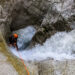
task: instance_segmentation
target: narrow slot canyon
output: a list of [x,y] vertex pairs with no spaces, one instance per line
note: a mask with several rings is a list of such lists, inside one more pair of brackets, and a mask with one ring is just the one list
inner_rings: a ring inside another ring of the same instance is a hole
[[[75,1],[73,0],[46,0],[6,0],[1,0],[0,3],[0,73],[1,71],[0,75],[27,75],[27,73],[25,69],[23,64],[25,64],[30,74],[31,75],[75,75],[75,53]],[[8,41],[9,43],[9,36],[15,33],[18,34],[17,44],[19,49],[18,48],[18,52],[15,50],[17,49],[12,46],[9,46]],[[22,58],[24,61],[24,63],[22,63],[20,57],[18,53],[22,56]],[[3,68],[5,64],[5,69],[4,67],[2,72],[2,66]],[[6,72],[3,72],[4,71]]]

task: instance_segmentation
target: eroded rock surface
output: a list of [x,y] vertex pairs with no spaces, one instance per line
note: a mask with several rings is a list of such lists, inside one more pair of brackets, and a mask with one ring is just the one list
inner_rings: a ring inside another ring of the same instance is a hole
[[0,35],[0,75],[20,75],[18,73],[12,64],[8,61],[8,57],[6,56],[5,55],[3,51],[1,51],[3,48],[5,50],[7,50],[3,47],[5,46],[4,44],[2,49],[2,47],[3,42],[4,42],[2,38],[1,33]]
[[30,42],[30,46],[33,46],[37,44],[43,44],[46,40],[47,39],[49,38],[57,32],[67,31],[68,32],[72,30],[73,29],[69,27],[71,26],[68,26],[67,22],[63,20],[64,21],[59,21],[53,24],[51,25],[53,26],[49,25],[45,25],[39,28],[36,33],[32,39],[31,44]]
[[[25,69],[23,64],[20,59],[16,58],[16,56],[12,55],[12,54],[9,50],[4,40],[3,39],[2,35],[0,33],[0,75],[27,75],[27,73]],[[27,62],[26,61],[26,63],[27,63]]]
[[74,66],[75,62],[74,60],[70,60],[58,61],[50,60],[46,60],[48,61],[42,61],[39,65],[39,71],[40,69],[39,73],[41,73],[38,75],[51,75],[49,74],[54,75],[74,75],[75,74],[75,70]]
[[[32,42],[37,43],[35,42],[42,44],[45,40],[56,32],[59,31],[69,31],[70,29],[69,25],[70,26],[74,26],[75,22],[75,1],[73,0],[0,0],[0,30],[6,38],[8,36],[7,33],[8,35],[11,31],[9,30],[15,30],[25,27],[29,25],[33,25],[38,26],[38,28],[37,32],[33,38],[34,41]],[[29,68],[31,75],[75,75],[75,60],[58,61],[50,60],[46,60],[44,61],[43,61],[35,63],[30,63],[26,66]],[[11,69],[13,75],[17,75],[19,72],[19,75],[25,75],[26,73],[24,69],[24,66],[20,63],[22,62],[18,63],[20,62],[17,63],[18,59],[16,61],[16,57],[14,58],[15,57],[10,57],[12,55],[6,50],[4,49],[6,49],[4,43],[2,42],[4,41],[0,39],[1,43],[0,41],[0,52],[2,52],[0,56],[0,62],[1,60],[0,65],[1,63],[0,67],[1,72],[0,73],[3,75],[4,73],[5,75],[8,74],[12,75],[9,72],[10,71],[11,73]],[[6,62],[8,56],[9,58],[10,59],[8,59],[10,63]],[[13,66],[9,64],[12,63],[14,67],[11,67]],[[7,57],[2,54],[3,52]],[[3,72],[2,69],[1,71],[2,67],[3,69]],[[3,68],[3,67],[5,66],[5,68]],[[46,33],[46,37],[45,35]]]
[[18,74],[12,65],[7,61],[7,57],[5,56],[1,53],[0,54],[0,75],[18,75]]
[[[70,27],[74,28],[75,14],[75,1],[73,0],[61,0],[63,1],[59,0],[15,0],[17,1],[13,0],[1,0],[0,3],[0,29],[2,33],[3,31],[4,36],[8,38],[8,35],[10,35],[10,32],[15,30],[20,29],[27,26],[32,25],[39,29],[41,29],[41,27],[46,26],[44,27],[49,27],[51,29],[52,27],[52,30],[57,31],[66,31],[70,30]],[[49,33],[51,37],[51,35],[50,33],[52,32],[48,32],[48,35]],[[37,31],[36,35],[38,33]]]
[[66,20],[68,24],[74,23],[75,10],[74,6],[75,8],[75,1],[73,0],[61,0],[63,1],[59,0],[15,0],[17,1],[13,0],[3,0],[1,1],[0,2],[0,24],[3,25],[7,25],[9,26],[10,24],[11,29],[14,30],[19,29],[23,27],[25,27],[29,25],[36,25],[40,26],[43,25],[52,25],[54,23],[58,22],[60,20],[61,22],[64,18],[65,22]]

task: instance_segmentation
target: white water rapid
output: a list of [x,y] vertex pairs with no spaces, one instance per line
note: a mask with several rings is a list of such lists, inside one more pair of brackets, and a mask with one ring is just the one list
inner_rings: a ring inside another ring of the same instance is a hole
[[[71,59],[75,59],[75,30],[72,31],[67,33],[68,32],[58,32],[50,38],[46,40],[46,42],[41,46],[42,45],[37,45],[33,48],[28,50],[27,49],[23,50],[19,50],[19,52],[24,60],[28,61],[31,60],[32,61],[37,60],[38,61],[43,60],[48,58],[52,58],[56,60]],[[16,32],[19,33],[18,46],[21,47],[27,44],[27,42],[29,42],[32,38],[36,31],[33,27],[27,27],[27,28],[19,30],[19,31]],[[18,53],[17,52],[14,48],[11,48],[11,52],[14,54],[19,57]]]

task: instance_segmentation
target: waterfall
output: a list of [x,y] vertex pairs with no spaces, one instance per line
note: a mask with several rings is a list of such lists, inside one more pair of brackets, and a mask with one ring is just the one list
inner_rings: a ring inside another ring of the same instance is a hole
[[21,49],[21,50],[26,48],[29,44],[29,43],[31,40],[36,31],[35,28],[34,28],[31,26],[29,26],[29,27],[21,29],[17,31],[16,31],[12,33],[17,33],[19,36],[18,41],[17,45],[18,44],[19,49]]
[[[23,59],[27,61],[31,60],[32,61],[36,61],[34,60],[38,61],[43,60],[50,58],[54,58],[52,59],[57,60],[71,59],[75,59],[75,30],[70,31],[72,32],[58,32],[50,38],[46,40],[46,41],[43,45],[39,45],[39,44],[34,47],[31,49],[26,49],[28,48],[21,50],[19,50],[19,52],[22,56]],[[18,46],[20,47],[24,47],[22,46],[26,45],[26,43],[30,41],[34,35],[36,31],[33,27],[29,27],[22,29],[16,32],[19,33],[19,37],[20,36],[18,40]],[[11,48],[12,53],[19,57],[15,49],[13,48]]]

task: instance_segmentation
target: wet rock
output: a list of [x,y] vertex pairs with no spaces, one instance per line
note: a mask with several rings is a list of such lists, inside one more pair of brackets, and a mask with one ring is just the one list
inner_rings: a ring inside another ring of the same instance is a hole
[[[10,28],[12,31],[25,27],[29,25],[38,26],[40,27],[42,25],[52,25],[59,22],[60,21],[61,23],[59,23],[61,27],[62,24],[61,24],[63,20],[64,18],[64,21],[67,21],[67,24],[72,24],[70,23],[74,22],[74,18],[71,17],[74,16],[75,16],[75,7],[74,9],[75,5],[74,6],[75,1],[73,0],[68,0],[70,1],[66,0],[62,0],[64,1],[58,0],[46,0],[48,1],[42,0],[44,1],[40,0],[33,0],[35,1],[31,0],[15,0],[17,1],[13,0],[4,0],[0,1],[0,26],[2,25],[3,27],[3,24],[6,28],[4,30],[6,29],[8,32]],[[54,27],[59,27],[57,26],[56,26]],[[70,21],[71,20],[73,21]]]
[[[33,73],[33,75],[37,74],[36,75],[59,75],[60,74],[60,75],[75,75],[75,68],[74,65],[75,65],[75,60],[62,60],[62,61],[61,60],[52,60],[50,59],[50,60],[43,60],[43,61],[29,62],[28,66],[30,68],[32,67],[32,73]],[[32,66],[33,66],[33,67]]]
[[62,20],[60,20],[58,21],[52,25],[56,31],[71,31],[73,29],[71,28],[70,27],[67,22],[68,21]]
[[[2,35],[1,34],[0,32],[0,75],[27,75],[26,70],[25,72],[24,66],[21,61],[21,60],[16,57],[10,52],[8,47],[7,44],[6,44],[4,39]],[[26,61],[25,63],[27,63]],[[33,75],[33,74],[32,73],[32,75]]]
[[24,0],[26,1],[22,0],[20,1],[15,4],[11,14],[12,20],[11,25],[11,29],[14,30],[19,29],[25,27],[29,25],[36,25],[36,24],[40,25],[41,24],[40,20],[41,20],[43,14],[42,10],[41,10],[33,4],[36,2],[31,0],[31,1]]
[[[38,29],[36,34],[35,35],[32,40],[32,46],[36,44],[37,43],[43,44],[43,42],[45,42],[47,38],[49,38],[55,33],[58,31],[69,31],[70,29],[68,25],[71,25],[75,20],[74,18],[75,14],[75,1],[73,0],[0,0],[0,30],[4,36],[5,37],[7,37],[10,32],[11,32],[10,30],[14,31],[15,30],[25,27],[29,25],[38,25]],[[32,63],[25,62],[30,72],[30,75],[59,75],[57,74],[62,75],[75,75],[75,60],[58,61],[50,60],[46,60],[44,61],[40,61],[38,64],[38,61],[35,65],[35,63],[31,64]],[[2,52],[8,59],[7,61],[10,63],[6,63],[4,62],[8,69],[9,65],[7,64],[11,63],[14,68],[19,74],[20,75],[26,75],[26,73],[24,69],[24,67],[20,60],[18,59],[10,53],[8,52],[10,51],[7,51],[6,47],[2,40],[0,39],[0,52]],[[3,67],[2,68],[3,65],[0,66],[1,67],[2,67],[0,70],[2,70]],[[3,61],[5,61],[3,56],[2,59],[3,57]],[[8,71],[10,69],[9,67]],[[63,20],[64,18],[64,22]],[[0,37],[1,38],[1,34]],[[2,64],[4,63],[0,63]],[[6,68],[5,69],[6,71]]]
[[0,24],[0,33],[1,31],[3,36],[7,41],[8,39],[8,38],[11,32],[10,29],[11,28],[7,25],[2,24],[1,26]]
[[[70,1],[72,0],[67,1],[69,0],[64,1],[66,0],[61,1],[59,0],[53,0],[55,1],[52,0],[48,1],[50,0],[44,1],[46,0],[41,1],[43,0],[39,0],[33,1],[34,0],[29,1],[25,0],[26,1],[22,0],[21,1],[17,1],[13,8],[11,15],[12,20],[11,25],[11,29],[14,30],[24,27],[28,26],[29,25],[40,25],[38,26],[45,25],[52,25],[54,23],[55,25],[56,22],[63,21],[64,18],[64,21],[67,21],[67,25],[70,21],[67,19],[71,18],[71,20],[75,21],[70,17],[73,15],[75,15],[74,12],[75,11],[74,6],[74,0]],[[62,25],[61,23],[60,25]]]
[[45,16],[43,20],[42,25],[47,25],[48,24],[55,23],[60,20],[63,20],[63,18],[69,23],[68,19],[70,18],[74,21],[71,17],[73,15],[75,15],[74,10],[75,12],[75,8],[73,7],[75,7],[74,2],[75,4],[74,0],[68,0],[70,1],[66,0],[62,0],[64,1],[58,0],[54,0],[56,1],[49,0],[52,2],[48,10],[46,15]]
[[4,54],[0,52],[0,75],[9,75],[7,74],[14,75],[12,74],[17,75],[18,75],[18,74],[12,65],[8,62],[7,61],[7,57],[3,55]]
[[70,27],[67,23],[67,22],[63,20],[63,21],[60,20],[55,23],[51,25],[45,25],[38,29],[36,33],[32,39],[31,44],[30,42],[30,46],[33,46],[37,44],[43,44],[46,40],[47,39],[49,38],[57,32],[67,31],[71,31],[73,29],[71,28]]
[[[52,35],[56,33],[56,31],[53,31],[49,30],[49,26],[46,30],[46,28],[41,28],[37,31],[32,39],[31,44],[30,42],[30,46],[33,46],[37,44],[41,44],[42,45],[46,40],[47,39],[51,37]],[[50,29],[51,29],[51,28],[50,27]]]
[[[1,26],[0,24],[0,29],[3,33],[6,38],[8,33],[9,34],[11,29],[11,31],[13,31],[19,29],[20,29],[29,25],[32,25],[40,28],[37,29],[41,30],[41,28],[39,27],[45,28],[45,32],[41,31],[42,32],[38,31],[37,32],[35,35],[35,36],[39,37],[39,36],[44,40],[40,41],[36,41],[40,43],[42,43],[43,42],[56,31],[68,31],[70,30],[69,25],[69,21],[70,23],[74,21],[74,18],[75,17],[72,18],[73,15],[74,17],[74,9],[75,11],[74,6],[74,1],[72,0],[71,2],[70,0],[68,1],[69,0],[64,1],[64,0],[62,1],[58,0],[60,1],[56,0],[54,1],[52,0],[48,1],[42,0],[44,1],[40,0],[42,1],[36,0],[37,1],[30,0],[32,1],[26,0],[18,0],[16,1],[12,0],[6,1],[8,0],[1,2],[0,11],[0,18],[1,16],[0,22]],[[73,21],[71,21],[70,20],[71,17],[71,20],[73,20]],[[68,7],[69,5],[69,9]],[[68,4],[65,4],[66,3]]]

